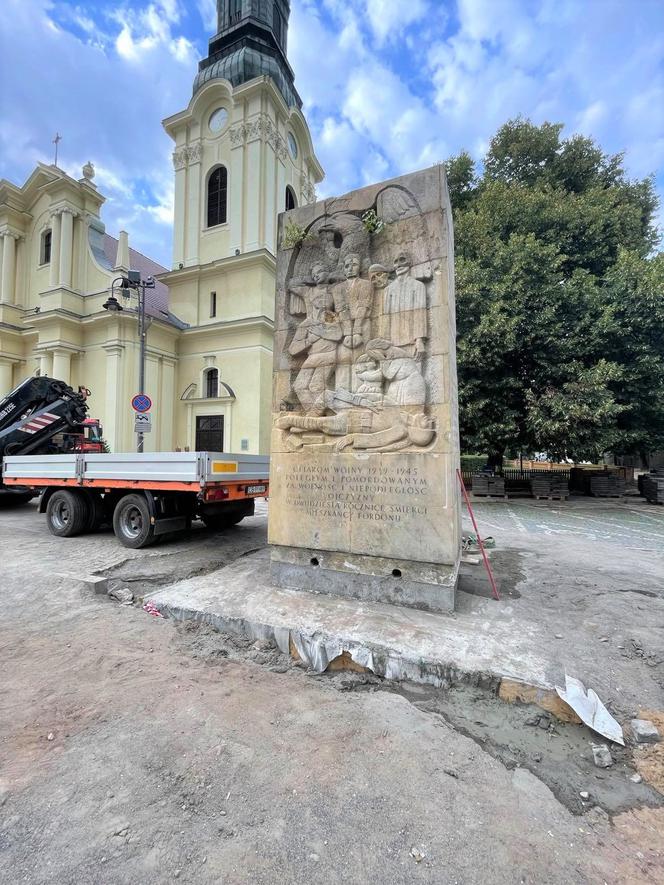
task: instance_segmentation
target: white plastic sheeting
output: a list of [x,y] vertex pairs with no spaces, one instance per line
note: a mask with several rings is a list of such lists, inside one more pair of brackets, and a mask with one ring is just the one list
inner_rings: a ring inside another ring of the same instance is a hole
[[581,680],[569,676],[566,672],[565,677],[566,683],[565,690],[556,685],[556,691],[561,699],[567,703],[577,714],[586,725],[608,739],[624,746],[623,729],[606,708],[596,693],[591,689],[587,690]]

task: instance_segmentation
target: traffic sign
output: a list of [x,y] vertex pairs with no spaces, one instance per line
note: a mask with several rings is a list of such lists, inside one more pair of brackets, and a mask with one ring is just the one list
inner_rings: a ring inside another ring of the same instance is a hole
[[152,426],[151,417],[151,413],[148,412],[144,413],[137,413],[135,416],[134,432],[139,433],[146,433],[151,432]]
[[132,407],[136,412],[141,413],[149,412],[152,407],[152,400],[145,394],[137,394],[132,398],[131,403]]

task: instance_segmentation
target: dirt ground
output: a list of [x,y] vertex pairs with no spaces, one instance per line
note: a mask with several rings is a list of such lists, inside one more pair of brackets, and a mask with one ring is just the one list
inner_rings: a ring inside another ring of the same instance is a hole
[[[267,645],[243,643],[204,629],[173,623],[80,589],[76,576],[104,570],[137,592],[210,572],[266,545],[266,511],[222,536],[198,528],[190,537],[141,552],[125,550],[107,533],[68,541],[51,537],[34,506],[0,511],[2,618],[0,625],[0,863],[3,881],[34,883],[353,883],[376,882],[411,883],[658,883],[664,880],[664,811],[658,791],[630,780],[635,771],[662,773],[658,751],[615,753],[615,766],[603,771],[588,765],[590,732],[547,720],[536,707],[513,707],[468,687],[436,692],[416,686],[389,686],[360,674],[311,675]],[[493,560],[509,604],[534,612],[543,605],[552,624],[558,611],[567,644],[586,643],[575,656],[611,655],[612,670],[597,691],[607,690],[615,712],[632,712],[642,684],[650,709],[662,710],[664,611],[661,509],[602,502],[578,503],[569,508],[512,502],[480,504],[477,514],[498,543]],[[462,605],[484,604],[482,581],[470,571]],[[588,537],[587,507],[598,524]],[[594,635],[598,646],[587,648],[587,635]]]

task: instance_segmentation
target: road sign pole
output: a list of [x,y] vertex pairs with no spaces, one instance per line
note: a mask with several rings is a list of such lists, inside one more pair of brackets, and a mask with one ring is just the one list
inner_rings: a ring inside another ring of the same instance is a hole
[[[146,334],[145,329],[145,286],[138,285],[139,332],[140,343],[139,386],[139,394],[145,394],[145,358],[146,354],[145,341]],[[137,435],[137,453],[143,453],[144,449],[144,434],[140,431]]]

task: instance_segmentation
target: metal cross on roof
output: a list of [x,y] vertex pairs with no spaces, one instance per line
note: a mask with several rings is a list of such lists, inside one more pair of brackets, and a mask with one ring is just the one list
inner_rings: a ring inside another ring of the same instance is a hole
[[58,160],[58,152],[59,142],[63,139],[58,132],[52,142],[55,144],[55,157],[54,164],[57,168]]

